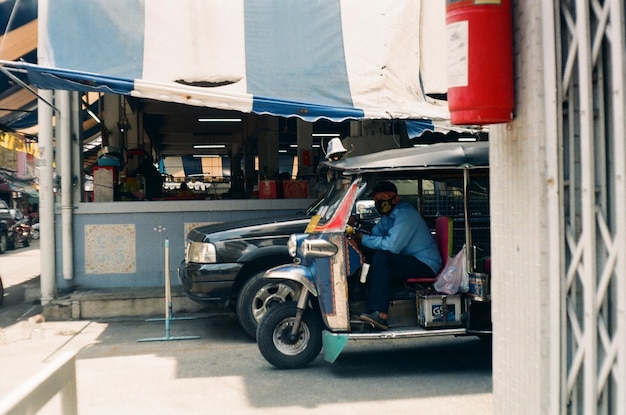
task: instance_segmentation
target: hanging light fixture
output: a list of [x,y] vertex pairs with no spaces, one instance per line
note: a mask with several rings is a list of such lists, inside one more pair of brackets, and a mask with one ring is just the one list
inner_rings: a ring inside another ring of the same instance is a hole
[[339,137],[335,137],[330,140],[327,146],[326,155],[327,160],[340,160],[347,153],[347,149],[343,145]]

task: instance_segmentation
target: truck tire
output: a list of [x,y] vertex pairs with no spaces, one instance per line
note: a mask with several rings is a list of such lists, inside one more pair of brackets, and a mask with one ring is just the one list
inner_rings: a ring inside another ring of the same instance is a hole
[[265,315],[270,307],[282,303],[290,301],[295,301],[297,297],[297,291],[296,284],[290,281],[286,280],[264,279],[264,271],[254,275],[246,282],[238,296],[236,304],[236,313],[239,323],[244,330],[250,337],[255,338],[258,324]]
[[0,254],[5,253],[8,247],[8,239],[6,233],[1,233],[0,236]]

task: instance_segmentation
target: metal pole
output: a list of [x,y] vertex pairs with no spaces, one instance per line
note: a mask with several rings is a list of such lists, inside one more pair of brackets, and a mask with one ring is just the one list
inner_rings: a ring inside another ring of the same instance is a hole
[[[176,318],[172,317],[172,309],[170,269],[169,262],[169,239],[165,238],[164,250],[165,264],[164,263],[165,281],[165,336],[157,338],[145,338],[137,340],[139,342],[164,341],[181,340],[198,339],[200,336],[170,336],[170,324],[171,320],[188,320],[197,319],[194,317],[190,317]],[[145,321],[153,321],[160,320],[162,319],[149,319]]]
[[40,97],[38,104],[39,146],[40,155],[38,168],[39,180],[39,206],[41,273],[40,279],[41,291],[41,302],[44,306],[56,297],[55,274],[55,242],[54,209],[53,170],[53,161],[54,157],[52,120],[53,114],[52,108],[44,102],[51,102],[53,98],[53,90],[39,90]]
[[62,236],[63,278],[70,281],[73,277],[73,263],[72,222],[72,172],[71,121],[70,91],[57,91],[58,98],[58,102],[61,112],[59,117],[60,129],[60,133],[58,139],[61,145],[61,208],[62,226],[61,230]]
[[169,271],[170,273],[169,262],[169,239],[165,238],[165,264],[164,268],[165,272],[165,311],[166,333],[166,337],[170,337],[170,310],[172,305],[171,300],[171,295],[170,278]]
[[463,175],[464,209],[465,235],[466,250],[465,254],[466,258],[466,271],[469,273],[473,272],[472,249],[473,248],[470,221],[469,206],[470,192],[469,185],[470,181],[469,174],[469,168],[465,167],[463,171]]

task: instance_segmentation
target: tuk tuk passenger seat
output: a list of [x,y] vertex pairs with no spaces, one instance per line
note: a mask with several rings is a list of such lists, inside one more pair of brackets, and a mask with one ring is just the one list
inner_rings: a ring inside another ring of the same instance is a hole
[[[442,270],[446,264],[451,255],[452,251],[453,235],[452,237],[453,225],[453,221],[451,217],[445,216],[437,216],[435,223],[435,240],[442,259]],[[409,287],[416,285],[434,284],[436,277],[429,277],[425,278],[419,277],[407,278],[405,285]]]

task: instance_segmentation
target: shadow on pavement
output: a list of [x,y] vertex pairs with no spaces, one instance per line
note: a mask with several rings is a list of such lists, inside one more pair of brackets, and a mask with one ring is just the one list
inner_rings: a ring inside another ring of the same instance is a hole
[[[492,392],[491,348],[489,343],[475,338],[431,338],[425,339],[352,342],[334,364],[326,363],[320,355],[308,368],[290,371],[281,371],[274,368],[260,355],[255,342],[242,332],[235,317],[205,317],[195,320],[171,321],[170,336],[199,336],[200,339],[145,342],[137,340],[165,336],[165,322],[132,321],[109,321],[94,343],[82,349],[77,356],[78,369],[90,367],[89,374],[103,365],[111,372],[101,375],[97,382],[115,382],[118,388],[136,388],[138,379],[144,379],[143,387],[147,390],[156,382],[171,395],[188,396],[210,392],[212,406],[227,407],[234,394],[241,395],[238,399],[255,408],[290,407],[311,408],[333,404],[378,402],[382,400],[404,400],[476,395],[490,396]],[[79,371],[79,383],[87,384],[96,380],[87,378]]]

